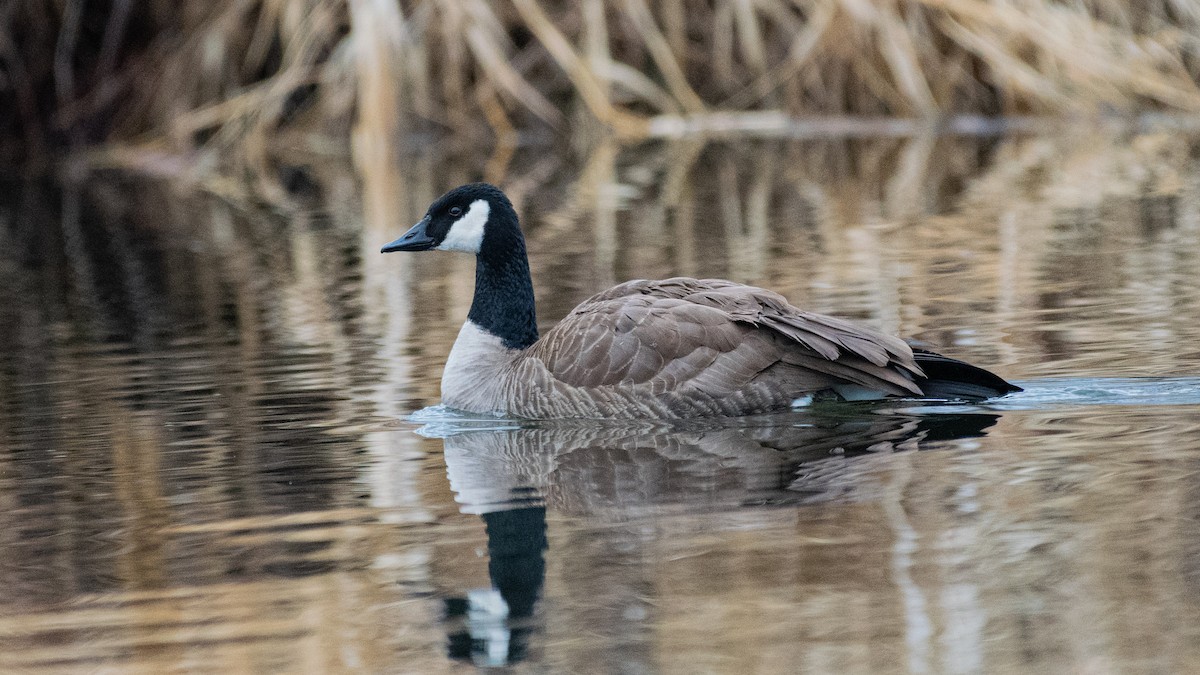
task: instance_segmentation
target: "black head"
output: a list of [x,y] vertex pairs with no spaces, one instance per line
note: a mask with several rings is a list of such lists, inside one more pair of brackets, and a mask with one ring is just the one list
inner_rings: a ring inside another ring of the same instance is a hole
[[476,253],[476,281],[474,298],[467,318],[481,329],[502,339],[505,346],[514,349],[525,348],[537,340],[535,303],[524,239],[511,203],[501,190],[486,183],[474,183],[455,188],[433,202],[423,219],[401,237],[383,247],[382,252],[400,251],[449,250]]
[[452,250],[479,254],[484,247],[485,236],[491,230],[499,228],[516,227],[516,216],[511,203],[501,189],[486,183],[473,183],[458,187],[441,196],[431,204],[423,219],[411,228],[401,237],[382,247],[381,252],[439,250]]

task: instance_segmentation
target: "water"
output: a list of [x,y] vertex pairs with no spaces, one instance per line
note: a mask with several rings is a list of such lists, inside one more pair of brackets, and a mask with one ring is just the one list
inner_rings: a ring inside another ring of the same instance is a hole
[[1164,133],[996,139],[937,138],[601,147],[581,158],[533,147],[514,158],[507,183],[525,218],[544,328],[589,294],[627,278],[683,274],[732,278],[778,289],[798,304],[920,339],[1004,374],[1027,391],[983,405],[827,405],[745,420],[675,424],[525,423],[465,416],[437,407],[439,370],[470,301],[472,261],[447,254],[377,255],[443,188],[478,175],[476,161],[421,153],[391,176],[369,178],[359,192],[348,169],[325,165],[272,212],[233,206],[215,195],[116,176],[99,176],[79,186],[5,185],[0,213],[0,571],[0,672],[369,672],[436,673],[505,666],[520,672],[1188,672],[1200,661],[1200,175],[1196,140]]

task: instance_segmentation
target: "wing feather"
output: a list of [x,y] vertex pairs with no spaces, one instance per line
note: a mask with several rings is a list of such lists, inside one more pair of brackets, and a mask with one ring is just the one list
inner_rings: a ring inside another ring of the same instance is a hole
[[773,367],[795,375],[797,367],[810,374],[794,378],[797,387],[851,383],[894,394],[921,393],[911,379],[922,375],[909,346],[900,340],[847,321],[797,309],[777,293],[728,281],[676,278],[659,281],[636,280],[620,284],[583,302],[531,348],[530,356],[540,360],[554,379],[573,388],[605,388],[623,384],[646,385],[651,393],[701,397],[712,401],[702,405],[717,405],[716,397],[746,394],[765,382],[780,388],[788,386],[782,377],[770,376]]

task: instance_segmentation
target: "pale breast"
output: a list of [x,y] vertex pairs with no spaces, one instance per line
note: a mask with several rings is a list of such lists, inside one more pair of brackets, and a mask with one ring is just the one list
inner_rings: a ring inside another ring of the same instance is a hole
[[456,409],[479,413],[516,414],[512,409],[511,374],[514,362],[522,352],[506,348],[500,338],[485,331],[469,319],[461,328],[445,365],[441,385],[443,404]]

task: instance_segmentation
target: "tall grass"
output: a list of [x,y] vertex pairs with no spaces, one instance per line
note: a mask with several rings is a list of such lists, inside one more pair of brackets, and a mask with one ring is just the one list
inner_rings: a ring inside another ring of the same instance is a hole
[[932,118],[947,115],[1085,115],[1146,109],[1200,112],[1200,3],[1196,0],[744,0],[583,0],[577,3],[465,0],[217,0],[208,4],[159,1],[14,0],[0,8],[0,111],[1,154],[9,163],[53,156],[60,149],[118,144],[127,151],[106,153],[99,159],[163,172],[249,169],[252,178],[274,163],[281,149],[322,154],[339,151],[353,130],[360,168],[388,162],[372,154],[409,132],[451,134],[466,147],[512,147],[526,130],[545,128],[577,134],[602,130],[631,139],[719,131],[786,132],[807,116]]

